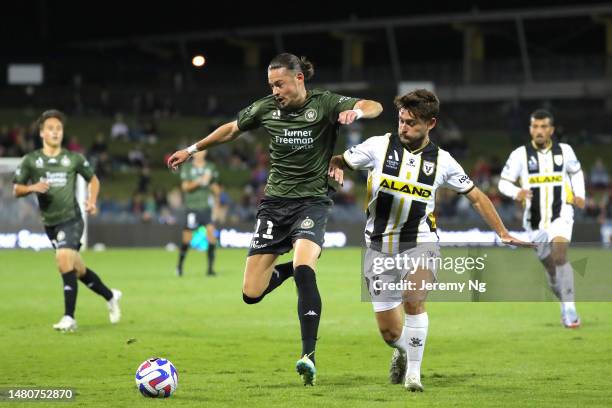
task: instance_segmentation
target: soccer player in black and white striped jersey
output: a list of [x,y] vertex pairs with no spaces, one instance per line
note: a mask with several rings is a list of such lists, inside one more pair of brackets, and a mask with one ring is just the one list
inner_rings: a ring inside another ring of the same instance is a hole
[[[579,161],[570,145],[553,141],[554,127],[554,117],[550,112],[540,109],[532,113],[530,121],[531,142],[519,147],[511,153],[501,174],[499,189],[501,193],[524,204],[523,226],[530,234],[531,240],[539,244],[536,253],[546,269],[549,286],[560,301],[561,313],[561,323],[568,328],[576,328],[580,326],[580,321],[575,305],[573,269],[567,260],[567,249],[572,235],[574,206],[582,209],[585,205],[585,193],[584,176]],[[518,180],[521,187],[514,185]]]
[[[368,203],[365,236],[367,248],[378,253],[391,254],[407,253],[415,259],[426,253],[436,255],[438,239],[434,214],[436,190],[441,187],[449,188],[460,194],[465,194],[479,214],[506,244],[532,246],[510,236],[489,198],[476,187],[453,157],[430,141],[429,134],[436,124],[439,110],[439,100],[435,94],[427,90],[419,89],[394,99],[399,112],[398,133],[372,137],[331,159],[328,175],[342,184],[344,167],[355,170],[368,170]],[[426,291],[413,291],[405,297],[376,300],[376,293],[369,287],[379,329],[384,340],[395,349],[390,372],[391,383],[404,382],[406,389],[412,391],[422,391],[420,369],[428,327],[428,317],[425,307]],[[435,266],[427,264],[416,268],[405,275],[406,282],[433,282],[436,274]],[[367,265],[363,270],[367,280],[369,271]]]

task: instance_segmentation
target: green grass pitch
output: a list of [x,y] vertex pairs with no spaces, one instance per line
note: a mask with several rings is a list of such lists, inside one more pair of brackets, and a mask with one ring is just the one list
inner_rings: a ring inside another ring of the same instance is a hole
[[[126,406],[201,406],[384,407],[535,406],[539,407],[608,406],[612,400],[610,380],[612,372],[612,303],[579,303],[584,326],[577,330],[562,329],[556,302],[506,303],[432,302],[428,305],[430,324],[422,372],[425,390],[423,394],[406,393],[401,386],[388,384],[387,371],[392,350],[380,339],[370,304],[360,301],[359,249],[326,250],[319,263],[318,280],[323,300],[323,312],[317,356],[318,385],[304,388],[293,368],[300,350],[299,327],[296,316],[296,297],[293,282],[289,281],[257,305],[248,306],[242,303],[241,289],[245,250],[218,250],[218,278],[204,278],[205,253],[189,252],[182,280],[173,275],[177,253],[158,250],[114,250],[84,253],[85,262],[110,286],[123,290],[123,320],[117,326],[110,326],[104,301],[80,284],[76,315],[80,330],[66,335],[50,329],[63,313],[62,285],[56,271],[52,252],[1,251],[0,347],[3,352],[0,368],[0,387],[73,387],[77,393],[75,400],[68,403],[30,403],[33,407]],[[179,373],[179,387],[175,395],[165,402],[146,400],[135,390],[134,371],[144,359],[160,355],[173,361]]]

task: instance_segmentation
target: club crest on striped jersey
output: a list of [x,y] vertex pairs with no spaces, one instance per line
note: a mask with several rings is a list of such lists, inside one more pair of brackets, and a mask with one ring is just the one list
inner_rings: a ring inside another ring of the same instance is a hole
[[424,160],[423,159],[422,167],[423,173],[428,176],[432,175],[435,169],[435,163],[430,161]]
[[555,165],[560,166],[563,164],[563,156],[560,154],[556,154],[558,155],[554,155],[553,158]]
[[528,168],[531,172],[532,171],[538,170],[538,161],[536,157],[532,155],[532,156],[529,157],[528,164]]
[[388,155],[386,162],[386,166],[387,166],[392,169],[397,170],[399,167],[399,156],[398,151],[394,149],[392,153]]

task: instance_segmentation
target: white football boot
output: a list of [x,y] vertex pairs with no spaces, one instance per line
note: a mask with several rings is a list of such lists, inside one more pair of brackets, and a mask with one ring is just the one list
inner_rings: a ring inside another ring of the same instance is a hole
[[107,305],[109,312],[109,317],[111,324],[115,324],[119,322],[121,317],[121,312],[119,306],[119,301],[122,296],[122,292],[116,289],[111,289],[113,296],[107,303]]
[[76,320],[72,317],[67,315],[64,315],[60,320],[60,321],[52,326],[56,330],[66,332],[72,332],[76,330],[77,328],[77,324]]
[[405,382],[404,387],[405,385],[406,390],[413,392],[417,391],[422,392],[423,392],[424,388],[420,381],[419,377],[412,375],[408,375],[410,376],[406,376]]
[[316,369],[314,363],[309,359],[308,355],[304,355],[301,359],[297,361],[296,366],[296,370],[301,377],[304,383],[304,386],[309,385],[314,386],[316,379]]
[[568,310],[563,310],[561,318],[561,324],[566,328],[572,329],[580,327],[581,323],[580,319],[575,309],[566,309]]

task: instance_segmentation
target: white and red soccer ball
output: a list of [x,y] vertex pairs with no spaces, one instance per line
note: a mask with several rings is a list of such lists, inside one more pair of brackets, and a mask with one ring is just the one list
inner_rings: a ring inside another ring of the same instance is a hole
[[178,385],[178,374],[173,364],[167,359],[154,357],[144,361],[138,368],[135,375],[136,385],[142,395],[146,397],[155,398],[166,398],[171,396],[175,391]]

